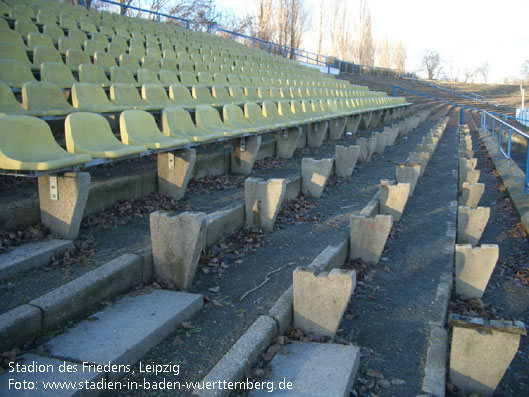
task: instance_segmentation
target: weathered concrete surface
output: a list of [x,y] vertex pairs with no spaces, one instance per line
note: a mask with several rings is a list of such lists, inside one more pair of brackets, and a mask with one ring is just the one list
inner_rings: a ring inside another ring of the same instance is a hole
[[393,217],[393,221],[399,221],[404,211],[409,196],[410,184],[408,183],[400,183],[392,186],[388,180],[382,180],[380,185],[379,208],[381,214],[391,215]]
[[485,189],[485,185],[482,183],[471,184],[467,182],[463,182],[461,192],[459,198],[459,205],[463,206],[467,206],[473,208],[477,207]]
[[282,387],[280,382],[284,380],[283,387],[287,388],[287,381],[290,390],[276,390],[272,393],[267,389],[253,391],[250,396],[265,396],[274,395],[296,397],[304,397],[308,396],[319,397],[344,397],[348,397],[358,369],[360,358],[360,352],[358,348],[352,345],[325,344],[319,343],[295,341],[283,348],[290,354],[277,353],[271,363],[274,375],[271,380],[278,387]]
[[[43,382],[55,382],[77,384],[98,384],[103,385],[105,373],[103,372],[92,371],[94,372],[84,371],[82,365],[57,359],[31,354],[24,354],[21,358],[20,364],[27,365],[33,365],[48,369],[43,372],[21,372],[15,371],[11,373],[8,372],[0,376],[0,391],[6,395],[17,397],[28,396],[59,397],[76,396],[97,396],[101,390],[91,390],[87,388],[82,390],[52,389],[45,390],[43,386]],[[33,381],[37,389],[33,390],[23,389],[16,390],[14,386],[9,384],[10,378],[15,382],[25,383],[28,385]]]
[[307,125],[307,146],[311,148],[317,148],[321,146],[328,129],[328,121],[322,121],[315,123],[311,123]]
[[356,272],[339,269],[334,269],[329,272],[322,272],[316,275],[317,268],[305,268],[297,267],[293,273],[293,292],[294,326],[308,333],[334,338],[350,297],[356,285]]
[[459,187],[461,192],[463,188],[463,183],[468,182],[466,183],[473,184],[477,184],[479,180],[480,174],[480,170],[476,170],[460,169],[459,174]]
[[78,235],[80,225],[84,212],[90,187],[90,174],[86,172],[68,172],[61,176],[57,177],[57,200],[50,199],[50,175],[45,175],[38,178],[38,185],[40,205],[40,218],[42,223],[49,228],[51,232],[66,239],[74,240]]
[[349,257],[353,260],[359,258],[368,264],[376,265],[379,260],[388,236],[392,226],[392,217],[389,215],[378,215],[374,218],[367,218],[364,216],[352,215],[350,219],[350,252]]
[[243,202],[234,206],[208,214],[207,236],[206,241],[206,248],[210,247],[220,240],[229,236],[235,231],[244,227],[245,221],[245,206]]
[[[510,364],[518,349],[520,340],[520,334],[502,331],[500,327],[493,327],[487,326],[471,328],[460,326],[453,326],[450,359],[450,381],[459,388],[468,393],[478,393],[485,396],[492,395]],[[491,321],[490,325],[501,322]]]
[[361,115],[357,114],[359,115],[355,115],[349,116],[347,118],[346,127],[346,131],[349,132],[354,135],[357,131],[361,120]]
[[[271,317],[265,316],[260,316],[202,380],[204,382],[221,382],[225,381],[230,382],[239,381],[243,379],[246,369],[251,367],[257,360],[261,354],[269,345],[277,334],[277,324]],[[194,390],[192,394],[194,396],[210,397],[219,396],[227,396],[232,392],[226,388],[226,389],[215,388],[214,390]]]
[[50,259],[58,252],[74,248],[73,242],[70,240],[51,239],[25,244],[14,249],[4,254],[0,255],[0,280],[7,278],[8,276],[27,271],[41,266],[47,264]]
[[155,277],[174,284],[178,288],[186,290],[193,282],[200,255],[206,244],[207,228],[207,214],[187,212],[178,214],[155,211],[150,216],[150,227]]
[[245,217],[247,226],[257,226],[268,232],[272,231],[278,214],[286,192],[286,180],[277,178],[270,179],[266,181],[260,178],[247,178],[245,181]]
[[41,323],[42,317],[39,309],[30,305],[24,304],[0,315],[0,348],[3,351],[8,351],[14,346],[21,347],[28,341],[34,340],[41,333]]
[[302,130],[301,127],[296,127],[285,130],[278,131],[277,135],[276,146],[276,156],[280,158],[292,158],[294,152],[297,147],[298,140],[300,139]]
[[477,158],[469,158],[471,159],[464,158],[460,158],[459,161],[459,167],[460,171],[462,169],[473,170],[476,168],[477,164]]
[[363,162],[363,163],[367,162],[368,152],[368,142],[366,138],[359,138],[356,140],[356,144],[359,148],[359,156],[358,161]]
[[329,120],[329,139],[332,140],[336,140],[340,139],[343,135],[344,134],[347,120],[347,117],[340,117],[338,118]]
[[490,216],[490,207],[477,207],[476,209],[466,206],[459,206],[458,210],[457,237],[457,244],[470,244],[475,247],[478,244],[482,234],[486,227]]
[[487,286],[488,282],[497,262],[499,254],[499,249],[497,245],[483,244],[479,247],[473,247],[467,243],[462,245],[456,244],[455,267],[456,293],[467,297],[476,298],[481,298]]
[[370,162],[372,157],[375,152],[377,143],[377,138],[371,137],[373,138],[369,138],[367,144],[367,157],[365,162]]
[[408,158],[408,162],[411,163],[419,163],[421,166],[420,173],[419,177],[422,177],[427,165],[430,158],[430,154],[427,152],[410,152]]
[[[231,171],[232,173],[248,175],[251,172],[260,148],[262,139],[261,136],[250,136],[231,141],[232,152],[231,153]],[[244,151],[241,147],[241,142],[244,138]]]
[[312,197],[319,198],[323,193],[327,180],[331,173],[333,168],[334,162],[334,158],[317,160],[312,158],[303,158],[301,166],[302,176],[302,184],[301,189],[302,193],[306,194]]
[[157,157],[158,169],[158,190],[159,194],[169,196],[178,200],[184,197],[188,183],[191,178],[196,161],[196,149],[188,149],[186,150],[180,150],[173,152],[159,153]]
[[272,318],[276,321],[278,328],[278,334],[281,335],[285,334],[289,326],[291,326],[293,322],[293,288],[291,285],[281,296],[272,307],[268,310],[268,316]]
[[28,303],[40,309],[42,316],[42,326],[44,331],[50,331],[62,325],[67,321],[85,313],[101,302],[129,290],[134,285],[139,285],[143,280],[143,262],[140,256],[132,254],[125,254],[51,291]]
[[[48,350],[52,357],[56,357],[83,362],[106,364],[118,364],[133,365],[138,361],[151,349],[176,329],[178,323],[186,321],[202,308],[203,300],[201,295],[163,290],[153,290],[152,292],[134,297],[127,296],[121,299],[116,303],[95,314],[64,333],[57,336],[44,344],[43,348]],[[108,380],[118,380],[126,374],[121,371],[107,373]]]
[[410,183],[410,189],[409,196],[412,196],[416,185],[420,175],[421,169],[421,163],[411,163],[405,162],[407,163],[397,163],[396,168],[396,177],[397,183]]
[[355,166],[359,156],[360,150],[360,146],[348,146],[336,145],[335,151],[335,174],[340,177],[348,177],[352,175]]
[[387,136],[385,134],[377,132],[373,132],[371,137],[376,139],[376,143],[374,152],[378,154],[382,154],[384,151],[386,146]]

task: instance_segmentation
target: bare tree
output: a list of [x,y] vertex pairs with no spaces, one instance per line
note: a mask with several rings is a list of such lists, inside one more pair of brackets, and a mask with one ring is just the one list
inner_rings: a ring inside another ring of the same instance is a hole
[[487,84],[488,80],[488,76],[492,67],[488,61],[485,61],[477,68],[476,73],[481,75],[485,84]]
[[406,67],[406,58],[407,56],[405,47],[401,40],[398,40],[395,46],[395,51],[393,59],[394,59],[394,63],[393,63],[395,68],[402,71],[405,71]]
[[354,61],[355,54],[354,47],[354,35],[351,31],[351,24],[349,23],[350,17],[347,1],[345,0],[334,0],[332,4],[331,13],[331,18],[333,22],[331,25],[330,32],[332,46],[331,53],[332,56],[345,61]]
[[379,67],[391,69],[392,65],[393,49],[393,44],[389,40],[387,36],[382,40],[377,47],[377,63]]
[[[308,11],[306,8],[303,0],[289,0],[290,18],[290,26],[289,35],[290,47],[297,48],[301,47],[302,39],[307,27],[308,15]],[[291,52],[291,58],[294,58],[294,54]]]
[[360,10],[357,33],[357,39],[355,44],[356,58],[357,63],[368,66],[374,66],[375,50],[375,44],[371,30],[372,26],[370,13],[367,7],[367,2],[361,0],[360,5]]
[[274,32],[273,17],[274,12],[273,5],[273,0],[259,0],[257,7],[256,14],[252,20],[252,16],[248,15],[248,20],[252,21],[250,25],[250,32],[252,36],[268,41],[272,40]]
[[529,80],[529,59],[523,62],[521,68],[522,76],[523,74],[524,78]]
[[463,83],[471,83],[471,84],[475,82],[476,75],[477,73],[475,69],[465,69],[464,74]]
[[428,50],[423,53],[422,64],[423,67],[426,71],[428,75],[428,79],[432,80],[439,75],[442,69],[441,64],[441,56],[439,52],[432,50]]
[[326,9],[327,11],[327,3],[321,0],[320,4],[318,18],[318,48],[317,53],[320,54],[322,53],[322,46],[324,37],[328,27],[327,14]]

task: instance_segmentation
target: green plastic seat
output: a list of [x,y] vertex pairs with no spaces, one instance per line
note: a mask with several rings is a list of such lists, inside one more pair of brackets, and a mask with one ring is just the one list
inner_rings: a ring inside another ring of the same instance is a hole
[[112,66],[117,67],[116,59],[112,54],[102,51],[96,51],[94,55],[94,65],[96,65],[100,67],[100,68],[104,70],[102,71],[109,72]]
[[15,31],[21,35],[22,37],[26,37],[30,32],[39,32],[38,27],[33,23],[29,20],[16,20],[15,23]]
[[225,104],[217,101],[212,95],[208,87],[198,85],[194,85],[191,92],[193,97],[197,102],[201,104],[205,104],[217,107],[223,106]]
[[106,25],[101,25],[99,28],[99,33],[100,33],[106,36],[113,36],[115,33],[114,29],[110,26]]
[[224,86],[220,86],[214,85],[212,88],[212,95],[216,103],[231,104],[231,103],[236,104],[241,104],[245,102],[243,99],[243,101],[239,101],[235,100],[232,96],[231,97],[228,91]]
[[257,91],[258,99],[262,101],[267,101],[274,100],[274,98],[272,94],[271,95],[270,87],[257,87]]
[[[10,29],[8,22],[6,20],[2,18],[0,18],[0,29]],[[0,3],[0,7],[3,4],[5,3]]]
[[268,118],[264,118],[262,108],[257,103],[251,102],[247,102],[244,106],[244,114],[247,119],[251,121],[254,125],[262,127],[266,127],[268,129],[272,130],[285,128],[284,123],[273,122]]
[[153,70],[140,68],[137,73],[137,77],[138,83],[142,85],[145,84],[157,84],[161,85],[157,72]]
[[229,90],[229,94],[232,99],[233,103],[244,103],[248,100],[245,95],[242,87],[238,86],[231,86],[227,89]]
[[211,86],[214,84],[213,77],[213,76],[211,73],[202,71],[199,71],[198,74],[198,82],[200,85]]
[[223,123],[218,112],[214,107],[206,105],[200,105],[196,108],[195,113],[196,125],[198,129],[202,130],[209,134],[213,133],[221,135],[225,137],[236,137],[249,133],[246,130],[229,127]]
[[68,103],[62,90],[58,85],[49,82],[31,81],[25,83],[22,87],[22,99],[23,107],[34,114],[42,116],[63,116],[75,111],[75,109]]
[[121,113],[119,120],[120,122],[120,132],[122,142],[128,145],[143,145],[150,149],[170,149],[184,146],[190,142],[185,138],[172,138],[165,135],[160,131],[153,116],[147,112],[139,110],[128,110]]
[[228,82],[226,75],[225,75],[221,73],[214,73],[213,76],[213,81],[215,85],[225,86],[229,86],[230,85]]
[[100,52],[105,52],[106,50],[107,45],[106,45],[100,41],[95,40],[91,40],[89,39],[84,42],[83,48],[86,53],[92,55],[99,51]]
[[73,107],[82,111],[86,111],[106,113],[116,113],[127,109],[128,108],[114,105],[109,100],[103,88],[99,84],[85,83],[77,83],[72,86],[71,96]]
[[177,106],[181,106],[187,108],[196,108],[200,103],[193,98],[188,88],[181,84],[174,84],[169,87],[169,97]]
[[228,104],[223,106],[223,119],[225,124],[230,127],[236,129],[242,129],[248,132],[254,133],[264,131],[269,129],[263,125],[260,126],[250,121],[250,119],[246,118],[244,114],[242,109],[238,106],[234,104]]
[[60,147],[55,140],[48,124],[44,121],[35,117],[19,115],[10,115],[8,116],[0,117],[0,168],[5,170],[28,171],[50,171],[67,168],[84,164],[92,160],[91,156],[86,154],[73,154],[69,153]]
[[43,31],[44,34],[48,36],[53,40],[51,41],[57,42],[61,37],[65,37],[65,34],[63,30],[54,23],[52,24],[44,24]]
[[68,36],[69,37],[75,40],[81,45],[85,43],[88,39],[86,33],[76,27],[72,28],[68,28]]
[[10,87],[7,84],[0,82],[0,116],[3,116],[11,114],[29,114],[16,99],[14,94]]
[[107,77],[104,70],[100,67],[96,65],[92,64],[79,64],[79,70],[78,74],[79,82],[84,83],[88,83],[97,84],[103,87],[108,87],[111,83]]
[[129,54],[121,54],[119,57],[119,66],[127,69],[133,73],[136,73],[137,71],[140,67],[138,59],[133,56]]
[[180,71],[180,80],[181,84],[188,86],[195,86],[199,84],[195,74],[191,72],[184,71]]
[[0,80],[12,87],[19,88],[26,82],[31,81],[36,81],[36,80],[31,70],[27,64],[18,61],[5,59],[0,59]]
[[292,111],[292,106],[290,101],[284,100],[280,100],[277,105],[278,113],[281,117],[287,120],[290,120],[296,123],[302,124],[308,121],[305,117],[302,116],[301,118]]
[[76,40],[70,37],[64,36],[63,36],[58,39],[58,48],[60,53],[65,54],[67,50],[71,48],[76,50],[81,51],[81,44]]
[[9,29],[0,29],[0,43],[9,43],[14,44],[21,47],[22,48],[26,48],[26,45],[21,35],[17,32],[13,30]]
[[107,52],[115,58],[119,58],[120,55],[126,53],[128,48],[127,46],[117,42],[113,41],[108,44],[107,48]]
[[131,44],[133,45],[129,46],[128,53],[130,55],[138,60],[145,56],[145,48],[141,45]]
[[275,102],[269,101],[264,101],[262,105],[263,113],[264,118],[269,120],[270,124],[277,124],[285,126],[283,127],[288,127],[298,125],[298,122],[292,120],[284,117],[279,114],[278,109]]
[[313,101],[309,100],[302,100],[301,103],[303,112],[312,120],[317,122],[320,121],[328,119],[323,114],[319,113],[316,112],[315,106]]
[[301,100],[295,100],[291,101],[291,110],[295,117],[300,120],[304,120],[306,122],[314,122],[319,121],[317,118],[312,115],[307,113],[303,104]]
[[83,51],[74,48],[66,49],[66,65],[70,67],[73,70],[78,70],[80,65],[85,64],[91,64],[91,61],[89,55]]
[[244,94],[246,98],[247,101],[253,102],[262,101],[262,100],[259,95],[258,89],[254,87],[244,87]]
[[156,72],[160,70],[160,64],[159,60],[153,57],[149,56],[143,56],[141,59],[141,68],[146,69],[152,70],[156,71]]
[[9,12],[9,18],[15,20],[24,20],[31,21],[35,16],[33,11],[27,7],[23,6],[19,6],[18,4],[13,7],[12,6]]
[[27,36],[27,47],[31,49],[33,49],[37,46],[45,46],[53,48],[55,48],[51,38],[48,36],[42,33],[36,32],[30,32]]
[[116,159],[141,153],[147,151],[147,147],[140,145],[136,146],[132,145],[126,145],[119,141],[114,135],[107,120],[102,116],[95,113],[79,112],[67,116],[65,122],[65,138],[67,150],[71,153],[80,154],[87,154],[94,158]]
[[140,86],[134,77],[131,71],[125,68],[117,66],[112,66],[110,69],[110,79],[111,83],[117,83],[132,84],[136,86]]
[[40,77],[41,81],[52,83],[57,85],[62,88],[71,88],[71,86],[77,82],[74,78],[70,69],[65,64],[56,62],[42,62],[40,68],[41,66]]
[[195,71],[193,65],[194,64],[190,61],[185,59],[178,59],[178,69],[180,73],[183,72],[187,72],[192,74],[195,75]]
[[158,110],[162,107],[154,106],[149,104],[141,98],[137,88],[131,84],[125,84],[115,83],[110,86],[110,95],[111,103],[117,106],[122,107],[129,109],[150,110]]
[[209,62],[208,65],[208,72],[213,73],[211,74],[221,73],[221,70],[220,65],[214,62]]
[[42,63],[47,62],[63,63],[62,57],[58,50],[52,47],[42,46],[36,46],[33,50],[33,62],[35,66],[39,68]]
[[170,71],[176,73],[178,73],[177,63],[176,59],[168,58],[163,58],[161,61],[161,70],[165,70]]
[[222,135],[217,133],[208,133],[197,128],[193,122],[190,113],[182,107],[173,106],[165,108],[162,113],[162,130],[164,134],[170,137],[181,138],[185,138],[192,142],[206,142],[216,140],[223,137]]
[[180,82],[177,76],[173,71],[167,70],[160,70],[159,74],[161,86],[162,84],[164,87],[168,87],[173,84],[180,84]]
[[171,101],[167,95],[165,88],[159,85],[155,84],[143,84],[141,91],[141,95],[144,101],[150,105],[159,108],[163,108],[175,106],[174,102]]

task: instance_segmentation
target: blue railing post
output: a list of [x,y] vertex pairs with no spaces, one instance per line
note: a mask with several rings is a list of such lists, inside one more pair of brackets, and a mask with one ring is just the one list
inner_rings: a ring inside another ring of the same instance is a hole
[[462,126],[465,122],[465,118],[464,114],[465,110],[465,106],[462,106],[460,110],[460,123]]
[[526,164],[525,181],[524,192],[525,194],[529,193],[529,143],[528,141],[527,149],[526,160]]
[[495,126],[495,120],[496,119],[492,118],[492,124],[491,131],[492,143],[494,143]]
[[396,97],[396,86],[393,86],[393,97]]
[[503,125],[500,121],[499,126],[498,143],[498,147],[501,151],[502,137],[502,127]]
[[511,156],[511,142],[512,132],[512,128],[509,128],[508,145],[508,166]]

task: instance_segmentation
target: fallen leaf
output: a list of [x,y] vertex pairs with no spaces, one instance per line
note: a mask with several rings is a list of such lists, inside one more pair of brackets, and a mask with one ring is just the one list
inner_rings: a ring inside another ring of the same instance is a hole
[[220,302],[216,300],[212,300],[212,305],[216,307],[221,307],[223,306]]
[[400,386],[405,384],[406,382],[404,380],[400,379],[392,379],[391,382],[392,385],[396,386]]
[[391,382],[385,379],[380,379],[377,383],[378,385],[384,389],[386,389],[392,386]]
[[366,374],[369,377],[373,378],[384,379],[384,377],[382,373],[380,371],[376,370],[369,369]]
[[194,327],[191,323],[187,322],[182,322],[181,325],[182,328],[187,329],[193,329]]

